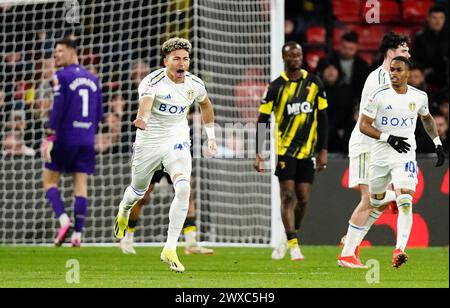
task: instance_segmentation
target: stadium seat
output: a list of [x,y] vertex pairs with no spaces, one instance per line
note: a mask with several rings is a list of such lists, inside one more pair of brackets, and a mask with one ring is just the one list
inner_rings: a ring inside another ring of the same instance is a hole
[[313,44],[322,44],[326,42],[326,29],[322,26],[312,26],[314,27],[309,27],[306,32],[306,34],[307,42]]
[[360,57],[368,63],[370,67],[373,63],[376,55],[376,52],[368,51],[370,52],[359,52],[358,55]]
[[428,11],[430,7],[434,5],[434,1],[417,1],[405,0],[403,3],[403,18],[405,21],[414,22],[420,22],[420,23],[424,22],[428,14]]
[[340,44],[342,35],[345,33],[345,29],[340,28],[336,27],[333,30],[333,49],[338,49]]
[[313,73],[316,69],[319,61],[322,57],[324,57],[326,53],[325,52],[323,49],[312,49],[307,51],[305,60],[307,68],[308,71]]
[[351,26],[351,29],[357,32],[359,36],[360,50],[363,51],[373,51],[377,50],[381,41],[387,30],[386,26],[374,25],[369,25],[367,26]]
[[[399,20],[401,16],[399,3],[396,1],[388,0],[390,1],[380,1],[380,22],[383,23],[395,22]],[[370,6],[366,7],[364,4],[362,7],[362,19],[365,20],[366,13],[372,8]]]
[[392,29],[393,32],[400,33],[406,35],[412,40],[415,35],[421,28],[422,27],[409,27],[397,26]]
[[333,3],[333,12],[336,18],[340,21],[345,23],[352,22],[358,22],[361,20],[360,9],[360,1],[358,0],[341,0],[339,1],[332,1]]

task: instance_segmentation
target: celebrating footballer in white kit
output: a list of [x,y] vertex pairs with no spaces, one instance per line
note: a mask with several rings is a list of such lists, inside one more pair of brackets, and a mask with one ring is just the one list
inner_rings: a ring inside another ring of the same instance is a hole
[[407,85],[411,64],[407,58],[399,56],[393,59],[390,66],[391,85],[387,85],[380,87],[370,94],[367,106],[362,111],[360,127],[361,132],[374,139],[371,148],[371,158],[369,170],[369,189],[371,206],[377,207],[382,205],[388,185],[392,182],[397,196],[396,201],[399,212],[397,226],[397,243],[393,255],[392,266],[398,268],[409,258],[405,252],[413,222],[412,205],[413,197],[417,182],[418,169],[416,159],[416,152],[415,132],[418,115],[419,116],[427,133],[435,143],[438,160],[436,166],[441,166],[445,159],[441,143],[433,117],[429,114],[428,103],[428,97],[426,93],[415,88]]
[[127,226],[131,208],[143,197],[151,181],[153,174],[163,166],[172,179],[175,195],[169,211],[169,224],[167,241],[161,254],[161,260],[168,264],[172,270],[183,273],[185,269],[178,258],[176,252],[177,242],[187,214],[189,201],[192,163],[187,115],[189,106],[194,103],[199,103],[200,108],[208,139],[208,150],[213,156],[217,150],[214,133],[214,112],[202,80],[188,72],[190,59],[189,54],[192,48],[188,40],[180,38],[172,38],[165,42],[162,47],[165,68],[154,71],[143,80],[139,87],[139,106],[137,118],[134,123],[138,130],[133,148],[132,171],[131,185],[127,187],[120,205],[114,228],[115,237],[119,239],[124,237]]
[[361,261],[359,255],[359,246],[372,226],[381,215],[384,209],[388,204],[396,199],[394,190],[387,190],[384,202],[387,205],[376,208],[371,207],[368,187],[370,154],[372,139],[360,132],[359,125],[362,111],[367,104],[368,98],[372,91],[383,85],[390,84],[389,70],[392,59],[397,56],[410,57],[408,43],[409,37],[393,32],[384,35],[379,48],[379,52],[384,56],[384,60],[381,66],[371,72],[367,78],[362,92],[359,110],[360,116],[352,132],[349,144],[349,188],[359,187],[361,198],[359,203],[353,212],[350,218],[347,233],[342,239],[343,248],[337,262],[339,266],[353,268],[368,268]]

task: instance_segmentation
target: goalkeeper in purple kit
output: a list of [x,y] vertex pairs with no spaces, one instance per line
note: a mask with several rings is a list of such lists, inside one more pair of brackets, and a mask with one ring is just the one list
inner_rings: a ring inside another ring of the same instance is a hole
[[[60,228],[54,241],[55,246],[61,246],[70,230],[74,229],[71,239],[72,247],[80,247],[83,228],[88,205],[88,175],[95,173],[95,154],[94,143],[96,131],[103,114],[103,102],[100,84],[97,77],[78,64],[77,45],[74,39],[67,37],[56,43],[55,50],[55,64],[59,69],[53,77],[51,82],[53,95],[53,103],[48,122],[47,136],[42,143],[41,150],[45,164],[43,172],[43,186],[46,193],[46,197],[51,205],[56,216],[59,220]],[[72,173],[74,200],[74,224],[65,211],[64,204],[58,187],[61,173]]]

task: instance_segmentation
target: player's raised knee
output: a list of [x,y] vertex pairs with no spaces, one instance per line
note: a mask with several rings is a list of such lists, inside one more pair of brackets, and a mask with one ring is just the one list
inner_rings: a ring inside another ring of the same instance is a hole
[[190,177],[183,175],[179,175],[174,178],[174,185],[175,193],[178,198],[189,199],[190,193]]

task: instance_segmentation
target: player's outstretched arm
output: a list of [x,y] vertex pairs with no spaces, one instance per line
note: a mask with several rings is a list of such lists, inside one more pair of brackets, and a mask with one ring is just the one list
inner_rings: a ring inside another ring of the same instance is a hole
[[208,150],[210,155],[213,156],[217,154],[217,147],[214,128],[214,113],[211,101],[209,99],[207,95],[204,100],[199,104],[203,123],[204,123],[205,129],[208,139]]
[[438,167],[444,164],[445,160],[444,149],[443,151],[442,143],[439,137],[436,124],[434,118],[430,115],[432,114],[428,114],[424,116],[421,116],[421,120],[423,124],[423,126],[425,130],[429,136],[433,141],[435,145],[435,150],[437,154],[438,158],[438,159],[435,166]]
[[400,137],[383,133],[382,134],[379,130],[372,126],[374,119],[367,116],[368,115],[360,114],[360,131],[364,134],[372,138],[386,142],[399,153],[407,153],[410,149],[410,144],[406,142],[408,138],[404,137]]
[[139,103],[139,106],[136,120],[134,120],[133,124],[139,129],[145,130],[149,119],[151,114],[151,110],[153,105],[153,100],[151,97],[147,96],[141,99]]

